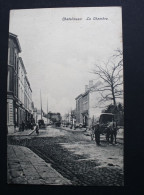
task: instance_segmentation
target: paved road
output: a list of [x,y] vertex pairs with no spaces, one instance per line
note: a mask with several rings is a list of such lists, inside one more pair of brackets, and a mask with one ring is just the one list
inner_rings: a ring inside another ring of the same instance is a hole
[[28,147],[47,162],[51,164],[61,175],[71,181],[72,185],[80,185],[109,186],[124,186],[123,169],[123,143],[116,146],[110,146],[105,142],[103,142],[101,147],[96,146],[95,141],[91,141],[90,136],[85,136],[83,132],[67,131],[48,127],[47,130],[40,130],[39,136],[36,135],[35,132],[30,136],[13,136],[8,138],[8,142],[12,144],[17,144],[22,145]]

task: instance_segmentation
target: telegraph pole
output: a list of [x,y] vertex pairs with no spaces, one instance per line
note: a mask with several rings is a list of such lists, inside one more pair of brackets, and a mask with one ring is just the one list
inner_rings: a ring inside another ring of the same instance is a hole
[[41,121],[42,119],[42,102],[41,93],[41,89],[40,91],[40,97],[41,109]]
[[47,125],[48,123],[48,97],[47,99]]

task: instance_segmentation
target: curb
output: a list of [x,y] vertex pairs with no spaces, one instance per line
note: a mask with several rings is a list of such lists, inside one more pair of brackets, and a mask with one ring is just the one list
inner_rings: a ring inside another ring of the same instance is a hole
[[7,136],[28,136],[32,134],[35,130],[35,128],[33,131],[27,134],[15,134],[18,132],[16,132],[12,134],[8,134]]
[[33,131],[28,134],[28,136],[32,134],[35,130],[35,128]]

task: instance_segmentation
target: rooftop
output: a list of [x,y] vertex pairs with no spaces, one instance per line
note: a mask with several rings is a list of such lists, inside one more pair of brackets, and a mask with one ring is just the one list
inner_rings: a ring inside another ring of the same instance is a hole
[[17,37],[18,36],[14,34],[9,32],[9,37],[10,37],[15,40],[15,42],[20,53],[22,51],[21,48],[19,41]]

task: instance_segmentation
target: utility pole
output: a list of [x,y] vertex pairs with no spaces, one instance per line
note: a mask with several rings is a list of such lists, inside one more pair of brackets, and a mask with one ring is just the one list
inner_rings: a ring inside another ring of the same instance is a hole
[[41,109],[41,121],[42,119],[42,102],[41,93],[41,89],[40,91],[40,97]]
[[48,124],[48,97],[47,99],[47,126]]

